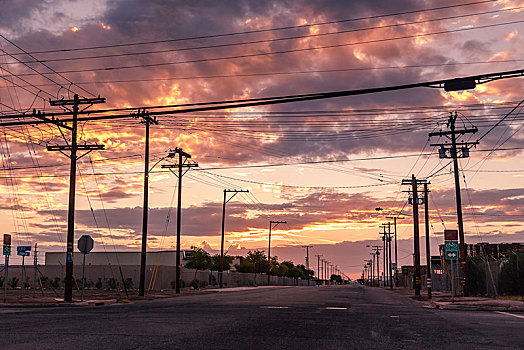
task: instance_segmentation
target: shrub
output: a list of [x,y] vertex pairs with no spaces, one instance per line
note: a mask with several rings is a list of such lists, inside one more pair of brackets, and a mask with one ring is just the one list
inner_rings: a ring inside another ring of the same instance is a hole
[[11,277],[13,278],[8,282],[8,286],[12,288],[13,289],[17,288],[19,282],[19,278],[15,277]]
[[190,287],[193,287],[194,289],[198,289],[206,287],[207,283],[206,282],[195,278],[195,279],[192,280],[190,284]]

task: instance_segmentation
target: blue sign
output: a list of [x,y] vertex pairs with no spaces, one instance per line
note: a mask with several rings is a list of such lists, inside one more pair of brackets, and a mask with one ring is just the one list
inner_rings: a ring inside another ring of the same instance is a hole
[[17,255],[22,256],[30,256],[31,246],[17,246]]

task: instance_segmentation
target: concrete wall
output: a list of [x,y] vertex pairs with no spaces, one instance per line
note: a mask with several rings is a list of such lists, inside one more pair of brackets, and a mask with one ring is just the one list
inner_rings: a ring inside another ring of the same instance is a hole
[[[97,281],[101,281],[103,288],[109,288],[109,282],[114,276],[120,284],[122,280],[119,267],[111,265],[91,265],[86,267],[86,278],[87,288],[94,285]],[[266,274],[261,274],[241,273],[233,271],[225,271],[223,275],[223,282],[224,286],[229,287],[263,285],[267,285],[268,281]],[[217,286],[218,280],[218,271],[199,271],[182,268],[181,277],[185,285],[188,286],[194,278],[204,281],[208,287],[213,286]],[[175,266],[159,266],[154,285],[154,290],[168,289],[172,289],[171,283],[175,278]],[[61,280],[60,285],[63,289],[63,279],[65,275],[65,266],[38,266],[39,271],[37,275],[48,277],[51,281],[58,277]],[[138,265],[121,266],[124,279],[131,278],[133,283],[133,289],[138,289],[140,268]],[[292,278],[275,276],[270,276],[270,285],[277,285],[290,286],[297,285],[308,286],[307,280],[296,280]],[[26,265],[24,272],[25,276],[25,281],[32,286],[34,278],[34,267]],[[21,266],[9,266],[9,281],[13,277],[17,277],[21,280]],[[153,273],[153,266],[148,266],[146,270],[146,291],[150,284]],[[82,275],[82,266],[74,265],[74,279],[81,280]],[[0,277],[4,275],[3,266],[0,270]],[[314,281],[309,284],[314,285]],[[17,285],[20,286],[21,282]]]

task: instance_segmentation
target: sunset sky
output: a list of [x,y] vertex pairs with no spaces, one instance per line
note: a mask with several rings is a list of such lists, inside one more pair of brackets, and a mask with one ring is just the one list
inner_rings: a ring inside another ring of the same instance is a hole
[[[72,98],[73,94],[105,97],[108,103],[90,109],[158,106],[324,92],[388,86],[522,69],[524,65],[524,1],[224,1],[103,1],[20,1],[3,2],[0,14],[0,111],[4,116],[37,109],[52,114],[48,99]],[[428,132],[444,130],[450,112],[458,112],[457,128],[477,126],[480,133],[463,137],[464,142],[477,140],[522,100],[523,78],[510,78],[479,85],[473,90],[447,93],[442,89],[422,88],[322,100],[204,112],[158,116],[158,125],[151,126],[151,167],[172,148],[181,147],[200,165],[183,177],[182,247],[200,246],[212,252],[220,248],[221,217],[223,189],[249,189],[249,194],[239,194],[227,205],[226,244],[230,254],[242,254],[253,248],[267,249],[269,220],[286,220],[272,235],[272,254],[304,264],[305,249],[300,246],[310,244],[311,266],[316,269],[314,254],[321,254],[348,275],[357,276],[370,252],[365,244],[378,244],[379,225],[387,221],[386,216],[399,215],[399,265],[411,264],[413,230],[410,205],[400,181],[413,175],[431,181],[430,210],[432,248],[442,243],[443,228],[457,228],[454,185],[449,159],[439,159],[437,143],[446,141],[435,137],[428,141]],[[105,145],[105,150],[91,153],[79,161],[75,239],[86,233],[95,239],[95,251],[139,250],[141,235],[145,128],[136,118],[81,122],[79,132],[80,143]],[[1,136],[2,173],[0,205],[1,232],[13,234],[13,245],[38,243],[44,251],[65,251],[69,160],[59,153],[46,151],[45,146],[66,143],[57,128],[50,125],[2,127]],[[460,160],[462,197],[467,242],[524,242],[523,111],[520,106],[473,149],[470,158]],[[176,178],[159,165],[154,168],[150,177],[149,250],[173,249],[176,239]]]

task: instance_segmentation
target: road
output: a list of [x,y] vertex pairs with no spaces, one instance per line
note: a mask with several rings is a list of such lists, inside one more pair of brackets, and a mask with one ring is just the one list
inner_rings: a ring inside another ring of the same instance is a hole
[[0,349],[241,349],[458,349],[524,349],[524,313],[483,312],[440,310],[426,308],[404,296],[381,289],[353,285],[347,286],[255,288],[244,290],[185,296],[162,300],[103,306],[84,307],[0,308]]

